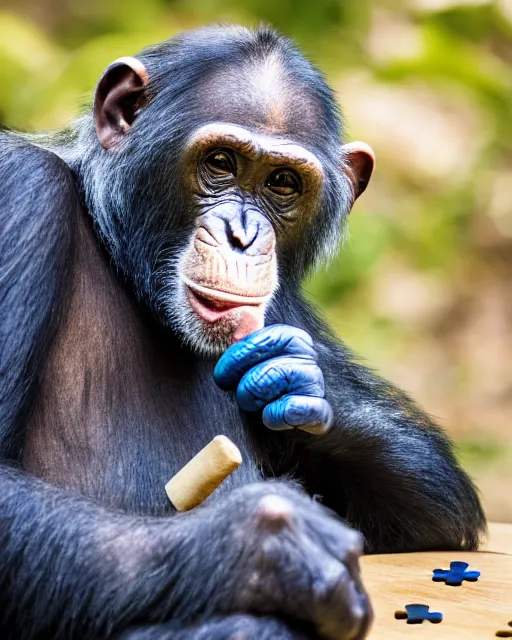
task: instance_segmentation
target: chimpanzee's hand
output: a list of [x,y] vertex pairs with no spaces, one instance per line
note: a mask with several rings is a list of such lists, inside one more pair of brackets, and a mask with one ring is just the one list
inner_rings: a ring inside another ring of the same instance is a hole
[[[200,616],[225,621],[216,623],[216,632],[185,635],[184,640],[199,638],[225,640],[242,637],[252,640],[270,639],[361,640],[366,636],[371,618],[371,607],[361,582],[358,559],[362,551],[362,536],[348,527],[333,513],[294,487],[281,482],[263,482],[242,487],[208,502],[194,510],[171,519],[171,525],[181,522],[180,546],[175,548],[173,558],[180,558],[180,571],[172,571],[171,594],[179,600],[176,608],[194,623]],[[260,626],[245,620],[238,634],[233,633],[232,616],[241,614],[276,617],[304,634],[269,633],[275,624],[262,618]]]
[[265,425],[272,430],[284,430],[298,428],[315,434],[324,432],[330,428],[333,416],[332,409],[325,397],[323,374],[317,362],[317,356],[311,336],[303,330],[287,325],[272,325],[258,330],[231,346],[219,360],[214,372],[214,380],[223,389],[236,389],[236,398],[241,408],[251,412],[263,409],[262,419]]

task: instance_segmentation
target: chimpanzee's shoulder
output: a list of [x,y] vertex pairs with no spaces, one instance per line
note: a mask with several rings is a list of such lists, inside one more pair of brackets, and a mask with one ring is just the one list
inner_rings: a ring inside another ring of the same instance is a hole
[[53,152],[43,149],[15,134],[0,132],[0,238],[8,230],[11,236],[13,229],[21,230],[26,222],[30,222],[31,229],[47,220],[53,228],[64,220],[78,204],[78,193],[73,174],[67,164]]
[[21,136],[7,132],[0,132],[0,193],[9,190],[18,190],[23,193],[27,194],[27,188],[33,185],[38,185],[38,190],[55,189],[60,186],[68,188],[74,187],[73,175],[67,164],[53,152],[37,146]]

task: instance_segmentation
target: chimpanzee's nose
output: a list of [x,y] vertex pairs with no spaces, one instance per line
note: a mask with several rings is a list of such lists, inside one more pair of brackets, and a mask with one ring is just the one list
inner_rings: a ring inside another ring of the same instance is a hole
[[218,248],[223,247],[237,253],[248,255],[264,255],[274,250],[275,238],[273,228],[266,216],[255,207],[248,206],[242,210],[239,205],[232,203],[222,203],[200,217],[200,226],[204,228]]
[[253,245],[258,235],[259,227],[257,220],[249,221],[238,218],[232,220],[226,221],[226,236],[232,248],[235,250],[243,252]]

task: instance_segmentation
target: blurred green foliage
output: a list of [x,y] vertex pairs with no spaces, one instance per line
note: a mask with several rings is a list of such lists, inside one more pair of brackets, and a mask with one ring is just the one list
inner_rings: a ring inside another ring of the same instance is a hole
[[[24,0],[0,0],[0,123],[17,129],[34,130],[63,127],[90,97],[97,78],[109,62],[177,32],[213,22],[237,22],[251,27],[266,21],[293,38],[326,73],[347,112],[349,135],[367,140],[377,151],[377,168],[372,183],[350,217],[350,237],[341,254],[309,281],[307,291],[322,307],[336,330],[356,349],[440,416],[461,442],[464,460],[510,464],[510,457],[494,455],[501,446],[505,452],[512,442],[509,420],[512,409],[512,204],[512,0],[244,0]],[[503,513],[512,520],[512,498],[503,498]]]

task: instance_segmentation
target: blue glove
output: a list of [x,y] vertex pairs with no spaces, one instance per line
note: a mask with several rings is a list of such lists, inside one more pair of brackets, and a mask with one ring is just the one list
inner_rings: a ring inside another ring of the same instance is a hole
[[332,409],[325,397],[323,373],[317,363],[317,356],[311,336],[301,329],[286,325],[272,325],[258,330],[229,347],[219,360],[214,371],[214,381],[224,390],[236,389],[236,398],[239,405],[244,411],[253,412],[263,409],[262,418],[265,425],[270,429],[278,431],[297,428],[316,434],[323,433],[331,427],[333,416]]

